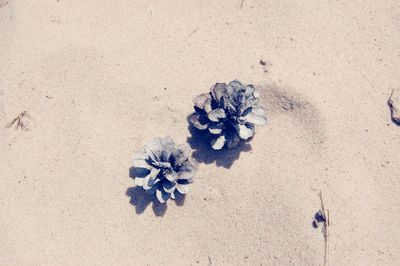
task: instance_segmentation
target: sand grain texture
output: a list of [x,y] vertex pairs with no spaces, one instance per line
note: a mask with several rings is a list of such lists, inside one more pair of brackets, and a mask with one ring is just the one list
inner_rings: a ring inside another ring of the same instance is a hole
[[[219,1],[121,0],[117,1],[95,0],[80,1],[52,0],[34,1],[0,0],[0,215],[0,265],[323,265],[324,239],[320,229],[312,229],[311,221],[320,207],[318,192],[322,190],[326,207],[330,210],[329,245],[329,265],[399,265],[400,261],[400,152],[400,127],[392,123],[387,102],[393,88],[400,88],[400,6],[398,1],[291,1],[273,0]],[[258,130],[251,143],[225,153],[211,153],[189,133],[186,117],[192,110],[192,98],[208,90],[214,82],[228,82],[235,79],[254,84],[262,91],[262,102],[268,113],[268,125]],[[153,204],[135,188],[129,174],[132,153],[153,137],[169,135],[179,143],[189,142],[195,150],[194,157],[200,161],[198,174],[190,194],[178,203],[168,202],[167,208]],[[15,130],[5,126],[24,110],[33,118],[29,131]]]

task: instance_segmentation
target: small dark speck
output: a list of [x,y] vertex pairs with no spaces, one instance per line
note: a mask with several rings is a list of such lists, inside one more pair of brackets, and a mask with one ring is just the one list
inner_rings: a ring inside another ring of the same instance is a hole
[[18,181],[19,185],[21,182],[22,181]]
[[368,129],[366,129],[365,132],[368,132]]
[[167,89],[168,88],[164,88],[165,92]]
[[266,62],[261,59],[260,58],[259,64],[263,66],[266,66]]
[[24,176],[24,180],[25,179],[28,177]]
[[389,122],[388,124],[387,122],[387,126],[390,126]]
[[248,259],[248,256],[243,257],[246,259]]
[[54,97],[46,95],[47,100],[48,99],[52,99]]
[[294,39],[290,37],[290,39],[289,37],[290,41],[294,41]]
[[314,229],[318,228],[318,225],[316,221],[314,220],[312,223],[312,225]]

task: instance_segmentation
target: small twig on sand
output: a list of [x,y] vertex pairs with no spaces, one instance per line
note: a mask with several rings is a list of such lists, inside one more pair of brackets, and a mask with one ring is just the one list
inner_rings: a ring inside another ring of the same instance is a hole
[[322,192],[320,191],[319,195],[321,203],[321,211],[324,219],[323,224],[322,233],[323,231],[324,241],[324,265],[327,265],[329,249],[328,240],[329,233],[328,235],[328,228],[330,224],[329,215],[329,210],[327,209],[325,209],[324,203],[322,195]]
[[393,89],[389,98],[389,101],[392,97],[394,92],[394,89]]
[[240,5],[240,9],[242,9],[243,5],[243,4],[245,0],[242,0]]
[[19,115],[6,125],[6,128],[9,128],[15,124],[15,130],[19,130],[17,129],[20,128],[24,131],[30,130],[29,129],[25,123],[23,122],[23,118],[25,117],[30,118],[30,115],[25,111],[24,111],[19,114]]
[[199,27],[198,27],[195,29],[189,34],[187,38],[188,38],[192,35],[199,30]]

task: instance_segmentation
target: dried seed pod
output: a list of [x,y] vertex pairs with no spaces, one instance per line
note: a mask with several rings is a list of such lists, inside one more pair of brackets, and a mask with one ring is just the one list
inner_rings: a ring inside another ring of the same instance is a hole
[[202,94],[194,99],[194,106],[195,112],[190,115],[190,123],[199,130],[207,132],[206,135],[210,138],[213,149],[217,150],[222,149],[225,145],[229,148],[235,147],[239,144],[240,140],[248,140],[255,134],[255,125],[266,125],[267,121],[265,115],[265,111],[258,105],[259,97],[258,91],[250,84],[245,86],[236,80],[226,85],[225,83],[216,83],[211,89],[209,93]]
[[154,138],[151,142],[144,146],[144,150],[134,154],[133,163],[135,168],[134,175],[135,185],[140,186],[150,194],[155,194],[158,200],[162,203],[166,202],[170,198],[175,199],[178,193],[185,194],[188,192],[194,176],[196,169],[195,163],[190,158],[191,149],[185,144],[176,146],[174,142],[169,136],[165,138]]

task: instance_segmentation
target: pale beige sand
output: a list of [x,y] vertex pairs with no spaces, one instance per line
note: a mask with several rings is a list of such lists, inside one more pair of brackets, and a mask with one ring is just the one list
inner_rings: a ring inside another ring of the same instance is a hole
[[[311,225],[313,215],[320,207],[318,192],[322,190],[331,218],[328,261],[330,265],[400,265],[400,128],[391,122],[387,101],[393,88],[400,87],[400,5],[398,1],[322,1],[244,0],[241,8],[241,0],[178,1],[88,0],[84,1],[52,0],[31,1],[0,0],[0,140],[0,265],[234,265],[322,265],[324,255],[324,241],[320,229],[314,230]],[[224,154],[209,154],[201,150],[195,153],[200,162],[197,178],[182,207],[170,201],[166,212],[155,205],[156,216],[151,205],[143,206],[147,199],[137,192],[128,173],[133,152],[153,137],[170,135],[178,142],[192,142],[185,117],[192,111],[192,97],[208,90],[215,81],[227,82],[236,78],[247,83],[253,83],[263,90],[263,103],[267,105],[269,125],[258,129],[250,150],[234,150]],[[4,126],[24,109],[31,115],[30,131],[8,129]],[[259,63],[260,58],[267,62],[267,73]]]

